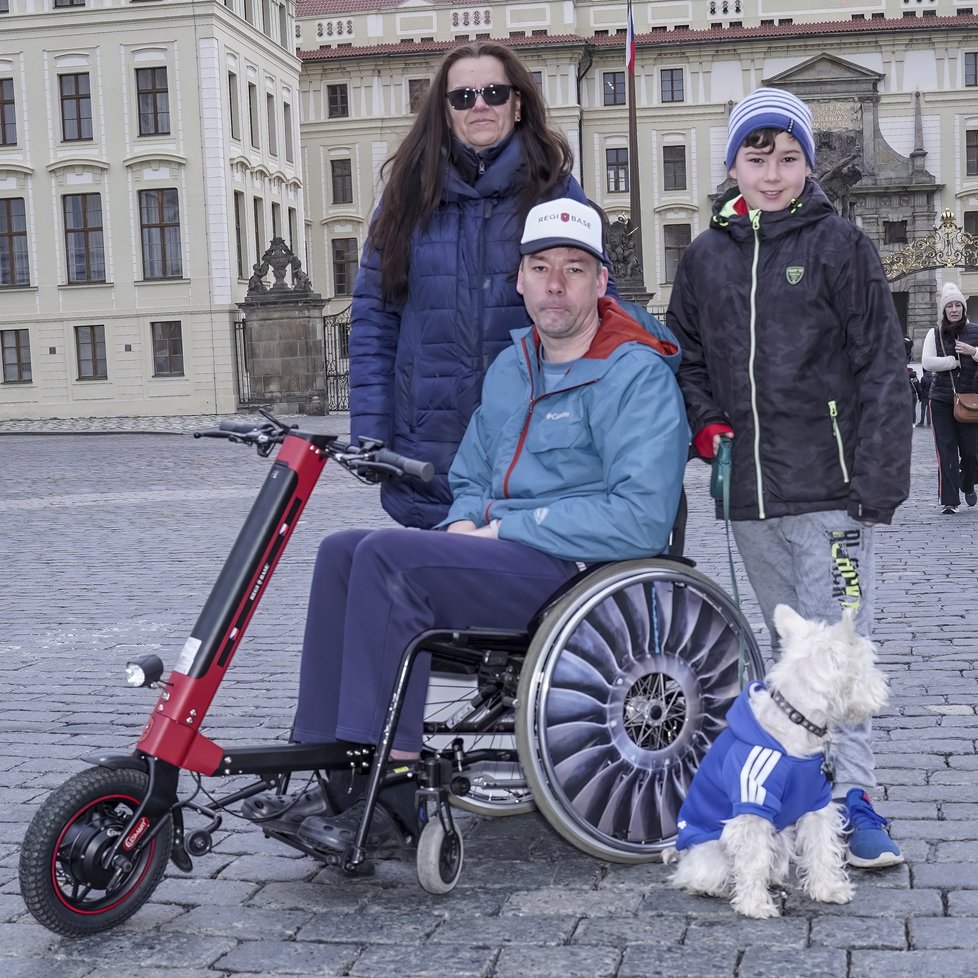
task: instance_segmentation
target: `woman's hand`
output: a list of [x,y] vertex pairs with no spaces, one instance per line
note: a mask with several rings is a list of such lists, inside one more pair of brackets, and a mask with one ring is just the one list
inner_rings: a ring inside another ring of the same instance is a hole
[[449,525],[446,529],[447,532],[454,533],[470,533],[476,530],[476,524],[470,520],[459,520]]
[[971,357],[975,357],[978,352],[978,348],[958,340],[955,343],[955,353]]

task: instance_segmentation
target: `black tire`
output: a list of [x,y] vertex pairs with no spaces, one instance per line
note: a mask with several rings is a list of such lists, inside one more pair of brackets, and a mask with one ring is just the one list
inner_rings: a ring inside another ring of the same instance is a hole
[[[678,809],[704,753],[725,725],[726,712],[744,682],[763,675],[763,663],[751,630],[724,591],[703,575],[679,562],[657,559],[614,563],[595,571],[563,595],[546,613],[531,641],[520,678],[516,723],[520,760],[539,810],[563,837],[587,853],[612,862],[634,863],[652,860],[675,838]],[[738,640],[743,639],[743,664]]]
[[94,767],[77,774],[51,793],[36,813],[25,835],[19,866],[21,892],[29,910],[39,922],[53,932],[68,937],[81,937],[109,929],[129,918],[146,902],[162,878],[173,843],[173,823],[169,815],[156,837],[140,851],[129,871],[113,882],[113,871],[101,863],[117,839],[120,831],[145,796],[149,782],[148,774],[137,770]]
[[419,883],[426,892],[439,895],[447,893],[454,889],[460,877],[464,859],[464,847],[462,836],[456,831],[449,836],[437,815],[427,822],[419,836],[416,860],[416,866]]

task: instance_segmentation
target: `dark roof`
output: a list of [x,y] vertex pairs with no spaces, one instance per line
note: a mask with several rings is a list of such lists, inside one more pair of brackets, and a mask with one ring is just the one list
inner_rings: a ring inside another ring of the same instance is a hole
[[[695,30],[662,30],[636,35],[636,44],[639,49],[686,45],[714,44],[719,41],[825,36],[841,34],[874,34],[894,32],[922,32],[978,25],[978,14],[940,17],[854,20]],[[412,40],[342,47],[333,46],[301,51],[298,56],[304,60],[331,60],[374,55],[440,52],[466,42],[467,38],[418,42]],[[541,36],[495,37],[491,40],[517,47],[544,47],[582,45],[590,41],[596,48],[624,48],[624,33],[589,37],[571,34]],[[366,9],[380,9],[398,6],[403,0],[372,0],[376,7],[365,7],[364,0],[298,0],[298,16],[362,12]]]

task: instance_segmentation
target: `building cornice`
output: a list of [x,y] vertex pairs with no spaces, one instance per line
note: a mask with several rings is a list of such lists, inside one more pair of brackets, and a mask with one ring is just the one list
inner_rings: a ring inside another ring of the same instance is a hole
[[107,171],[110,167],[110,163],[102,159],[77,157],[75,158],[64,158],[56,160],[46,166],[47,172],[54,173],[62,169],[83,168],[97,169]]
[[131,167],[146,165],[157,162],[162,163],[171,163],[180,166],[188,166],[188,159],[184,156],[162,152],[146,152],[127,158],[122,161],[124,166]]

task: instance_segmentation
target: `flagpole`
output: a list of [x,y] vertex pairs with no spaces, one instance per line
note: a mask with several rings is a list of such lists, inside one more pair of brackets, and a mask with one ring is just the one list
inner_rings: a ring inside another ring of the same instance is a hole
[[641,195],[636,104],[635,65],[636,57],[632,0],[628,0],[627,11],[626,50],[626,71],[628,82],[628,113],[630,216],[633,227],[632,240],[635,255],[640,267],[644,270],[642,249],[641,208]]

